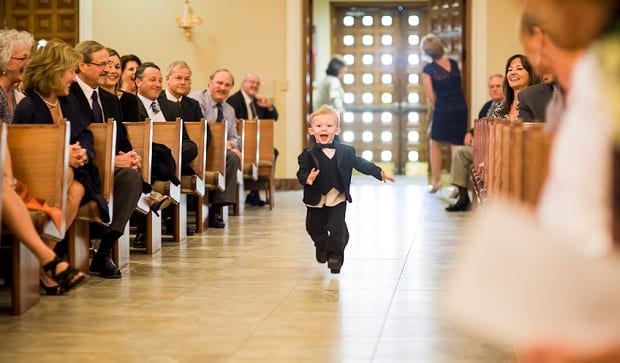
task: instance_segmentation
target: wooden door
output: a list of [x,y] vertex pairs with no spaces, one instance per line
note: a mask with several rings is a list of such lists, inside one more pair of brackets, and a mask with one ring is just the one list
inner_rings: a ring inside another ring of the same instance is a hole
[[34,36],[36,40],[43,39],[60,39],[73,46],[79,41],[79,15],[78,0],[0,0],[0,9],[4,10],[4,19],[0,19],[9,28],[28,31]]
[[373,4],[366,6],[334,5],[334,52],[343,55],[349,69],[343,78],[346,111],[342,121],[342,140],[355,146],[362,157],[377,163],[397,174],[404,174],[408,163],[427,160],[426,132],[427,128],[426,101],[421,81],[422,61],[418,41],[427,31],[427,6],[423,3],[400,6]]

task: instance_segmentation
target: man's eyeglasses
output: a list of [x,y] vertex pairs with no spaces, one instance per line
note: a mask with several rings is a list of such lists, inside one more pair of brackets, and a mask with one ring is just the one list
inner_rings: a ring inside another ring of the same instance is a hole
[[22,62],[26,62],[30,60],[29,56],[23,56],[21,57],[10,57],[10,59],[12,59],[17,60]]
[[90,64],[100,68],[104,68],[107,67],[108,63],[109,62],[105,62],[97,63],[90,62],[87,64]]

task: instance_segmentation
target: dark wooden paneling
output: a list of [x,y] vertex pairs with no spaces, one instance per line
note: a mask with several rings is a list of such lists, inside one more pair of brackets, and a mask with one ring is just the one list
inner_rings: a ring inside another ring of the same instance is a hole
[[36,39],[61,39],[72,45],[78,44],[79,36],[79,15],[78,0],[0,0],[0,7],[5,15],[3,20],[8,28],[13,28],[27,31],[33,34]]

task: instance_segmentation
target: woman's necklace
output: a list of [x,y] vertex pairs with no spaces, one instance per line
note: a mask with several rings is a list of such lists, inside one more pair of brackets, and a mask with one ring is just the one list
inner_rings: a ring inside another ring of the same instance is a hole
[[58,106],[59,101],[60,100],[56,99],[56,102],[52,103],[48,101],[38,92],[35,93],[50,107],[53,108]]

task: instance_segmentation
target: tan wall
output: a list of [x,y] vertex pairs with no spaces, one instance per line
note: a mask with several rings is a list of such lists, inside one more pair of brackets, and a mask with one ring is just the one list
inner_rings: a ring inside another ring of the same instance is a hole
[[177,27],[175,20],[183,15],[184,5],[183,0],[107,0],[103,1],[81,0],[80,5],[81,26],[80,40],[94,39],[109,47],[116,49],[120,54],[134,53],[144,61],[152,61],[159,65],[163,72],[171,61],[182,59],[189,63],[193,71],[193,90],[205,88],[210,74],[217,68],[227,68],[233,73],[236,83],[233,92],[237,90],[243,76],[249,72],[256,71],[262,74],[264,82],[262,93],[273,98],[280,115],[276,128],[276,146],[281,152],[276,170],[276,177],[294,177],[297,165],[296,157],[301,149],[300,127],[298,122],[289,119],[288,115],[299,115],[301,95],[301,52],[300,48],[301,10],[299,0],[265,0],[189,1],[195,16],[203,18],[203,24],[194,26],[191,42],[185,39],[183,30]]

